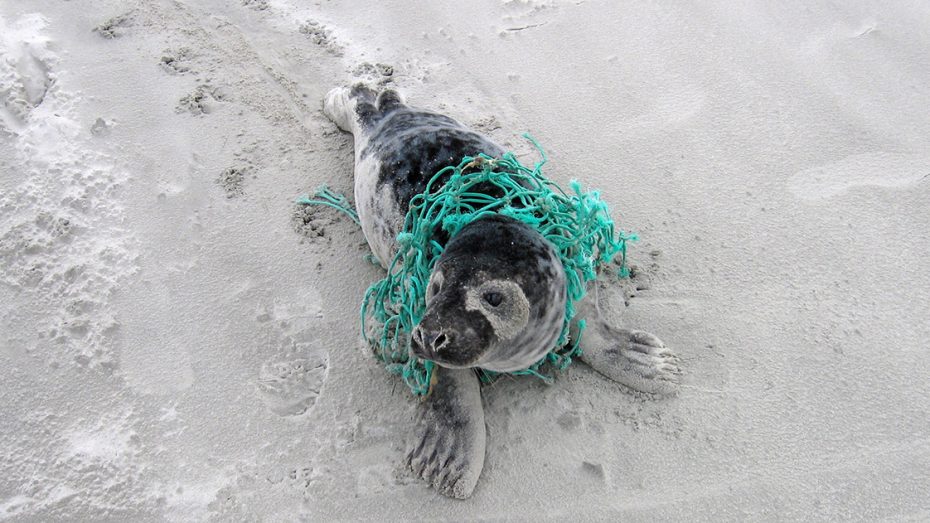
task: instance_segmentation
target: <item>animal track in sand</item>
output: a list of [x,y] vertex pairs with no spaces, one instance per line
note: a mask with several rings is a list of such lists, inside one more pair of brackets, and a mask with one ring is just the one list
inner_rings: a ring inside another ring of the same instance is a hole
[[37,320],[30,320],[20,311],[11,309],[6,321],[31,322],[36,336],[25,341],[26,350],[41,354],[52,367],[69,361],[82,366],[112,368],[111,341],[119,326],[108,304],[110,295],[117,287],[121,278],[135,271],[135,252],[130,235],[122,229],[123,209],[115,197],[126,177],[108,156],[96,151],[86,123],[79,120],[74,111],[76,97],[54,73],[59,60],[52,47],[54,40],[45,34],[47,22],[41,15],[26,15],[9,24],[0,19],[0,92],[4,97],[0,113],[10,136],[4,136],[13,152],[9,165],[18,175],[16,183],[0,193],[0,282],[29,297],[39,308],[31,312]]
[[271,411],[281,416],[295,416],[303,414],[314,406],[324,387],[328,374],[328,356],[321,351],[309,353],[307,358],[273,359],[262,366],[257,383],[257,388],[260,398]]
[[331,29],[316,20],[308,20],[299,27],[299,32],[306,35],[314,44],[322,48],[334,56],[343,56],[344,52],[344,46],[334,37]]
[[381,85],[385,85],[393,81],[395,70],[391,64],[363,62],[350,69],[350,73],[354,75],[358,80],[362,80]]
[[103,118],[98,117],[95,121],[90,128],[91,134],[96,137],[105,137],[109,135],[111,131],[113,124],[112,120],[109,122]]
[[182,47],[176,50],[167,49],[164,51],[159,63],[161,68],[170,74],[175,75],[190,73],[192,72],[191,66],[191,62],[194,56],[193,51],[187,47]]
[[223,188],[228,199],[231,199],[244,194],[243,186],[245,178],[252,170],[249,166],[242,167],[234,166],[223,170],[215,182]]
[[242,0],[242,5],[256,11],[264,11],[270,9],[270,4],[269,6],[268,0]]
[[[624,279],[597,279],[598,292],[604,292],[608,298],[606,304],[615,301],[609,297],[616,294],[618,290],[622,293],[622,302],[625,307],[629,307],[633,299],[651,290],[657,280],[661,278],[661,269],[658,262],[662,252],[658,250],[651,250],[648,254],[648,259],[637,262],[627,261],[627,265],[629,272],[629,277]],[[616,258],[608,271],[615,274],[620,270],[620,259]],[[605,303],[605,300],[600,300],[599,303]]]
[[686,430],[687,424],[679,416],[664,414],[653,404],[641,402],[632,402],[614,410],[614,415],[625,425],[635,432],[654,432],[660,434],[665,438],[669,440],[690,439],[695,440],[701,438],[696,432]]
[[601,482],[606,483],[607,481],[607,475],[603,464],[596,462],[584,460],[581,464],[581,471],[586,475]]
[[93,32],[97,33],[104,38],[109,39],[118,38],[125,35],[133,24],[133,17],[131,12],[127,12],[113,17],[101,24],[93,28]]
[[259,397],[273,413],[283,416],[295,416],[305,413],[314,406],[323,389],[328,375],[329,361],[328,352],[317,344],[317,334],[323,314],[319,293],[313,289],[306,289],[300,302],[282,302],[275,300],[273,304],[259,307],[254,318],[264,328],[270,328],[268,335],[279,348],[261,367],[256,385]]
[[636,297],[641,293],[652,289],[654,281],[658,278],[659,265],[656,261],[660,254],[658,250],[650,253],[651,262],[647,265],[643,266],[631,264],[629,268],[629,279],[623,281],[624,285],[624,301],[626,306],[629,306],[632,299]]
[[486,134],[490,134],[494,132],[502,129],[502,125],[495,115],[484,115],[471,121],[470,126]]
[[46,23],[40,15],[28,15],[7,26],[0,21],[0,89],[0,123],[10,131],[17,132],[22,130],[30,113],[44,101],[49,90],[54,83],[54,77],[50,72],[55,57],[45,49],[48,40],[38,33]]
[[789,190],[800,199],[811,201],[822,200],[838,195],[854,187],[863,186],[874,186],[888,188],[903,188],[930,177],[930,157],[924,154],[904,153],[874,152],[848,156],[839,160],[800,171],[789,178],[788,183]]
[[196,87],[194,91],[180,99],[176,109],[178,113],[188,112],[193,115],[197,116],[212,113],[217,107],[217,102],[221,102],[227,99],[225,92],[220,88],[207,84],[203,84]]
[[311,205],[295,204],[292,216],[292,221],[295,231],[304,238],[313,241],[327,241],[330,239],[326,235],[326,227],[337,222],[332,214],[319,205]]

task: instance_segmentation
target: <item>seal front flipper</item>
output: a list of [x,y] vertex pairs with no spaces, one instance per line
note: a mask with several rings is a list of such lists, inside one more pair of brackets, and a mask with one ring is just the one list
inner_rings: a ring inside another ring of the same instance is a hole
[[[618,328],[609,324],[597,311],[587,295],[579,305],[579,312],[576,318],[585,320],[585,328],[581,334],[580,346],[582,350],[581,360],[597,372],[610,379],[637,391],[662,395],[671,395],[677,392],[681,373],[677,356],[655,336],[645,332]],[[573,337],[578,330],[576,324],[573,328]]]
[[479,387],[479,380],[472,369],[450,369],[436,366],[433,371],[438,373],[438,379],[429,394],[418,407],[414,435],[408,447],[406,464],[414,474],[428,482],[442,494],[459,499],[468,498],[472,493],[484,464],[486,442],[486,431]]
[[641,331],[634,331],[616,328],[600,320],[588,322],[583,334],[581,343],[582,351],[581,359],[599,373],[610,379],[637,391],[663,395],[671,395],[677,392],[680,372],[677,357],[654,335]]

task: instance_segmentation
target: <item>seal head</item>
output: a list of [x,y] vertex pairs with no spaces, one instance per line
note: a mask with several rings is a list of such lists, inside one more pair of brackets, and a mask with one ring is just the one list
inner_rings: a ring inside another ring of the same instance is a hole
[[472,222],[451,238],[432,271],[426,295],[426,312],[412,334],[412,351],[416,356],[450,368],[478,367],[497,372],[509,372],[527,368],[545,355],[555,345],[562,330],[566,301],[566,277],[556,250],[545,238],[525,223],[500,215],[492,215]]

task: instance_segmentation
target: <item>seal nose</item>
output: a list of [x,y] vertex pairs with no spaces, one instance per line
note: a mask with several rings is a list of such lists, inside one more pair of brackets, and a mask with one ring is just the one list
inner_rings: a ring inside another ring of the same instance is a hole
[[412,333],[413,347],[413,352],[418,356],[425,359],[434,359],[439,353],[444,348],[451,342],[451,334],[441,329],[436,330],[426,329],[421,326],[417,326]]

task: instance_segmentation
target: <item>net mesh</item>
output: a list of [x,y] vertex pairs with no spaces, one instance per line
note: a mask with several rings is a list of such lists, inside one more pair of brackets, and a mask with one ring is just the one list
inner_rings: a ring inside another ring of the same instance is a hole
[[[585,192],[577,181],[570,181],[568,192],[543,175],[541,169],[547,160],[545,153],[532,136],[524,135],[539,151],[541,158],[532,168],[526,167],[511,152],[495,158],[482,154],[464,157],[458,165],[443,168],[430,178],[425,191],[411,199],[402,231],[397,238],[397,251],[387,268],[387,276],[368,288],[361,306],[362,333],[388,371],[400,375],[415,396],[429,393],[435,363],[415,357],[410,351],[411,333],[426,311],[425,295],[431,272],[445,247],[435,238],[441,230],[452,237],[471,222],[493,214],[503,215],[530,225],[554,246],[562,262],[567,280],[567,297],[561,334],[557,342],[544,357],[528,367],[508,374],[534,376],[551,382],[550,369],[565,370],[581,353],[579,341],[585,325],[580,320],[575,339],[569,342],[569,327],[575,315],[575,304],[585,296],[587,282],[595,279],[598,271],[619,256],[618,277],[627,277],[626,248],[637,237],[617,230],[607,207],[597,191]],[[313,197],[297,200],[301,204],[319,204],[337,208],[359,223],[357,214],[345,198],[323,187]],[[493,379],[497,373],[483,370],[480,375],[485,382]]]

